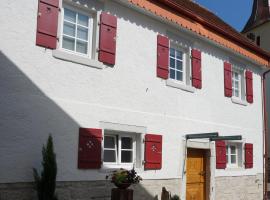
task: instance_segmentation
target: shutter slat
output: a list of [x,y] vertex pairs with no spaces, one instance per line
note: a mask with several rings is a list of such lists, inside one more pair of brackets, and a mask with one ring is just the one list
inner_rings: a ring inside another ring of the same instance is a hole
[[114,16],[110,14],[103,12],[102,12],[100,16],[100,26],[99,45],[99,61],[110,65],[114,65],[115,64],[116,54],[116,42],[117,22],[117,18]]
[[163,79],[168,79],[169,69],[168,71],[169,61],[169,40],[167,37],[160,35],[158,35],[157,38],[157,77],[159,77]]
[[226,145],[225,141],[217,141],[215,142],[216,146],[216,169],[225,169],[226,167]]
[[84,128],[80,128],[79,131],[79,139],[78,160],[78,168],[81,169],[97,169],[101,168],[101,153],[102,133],[102,129]]
[[144,168],[147,170],[161,169],[162,165],[162,135],[148,134],[146,134],[145,137],[145,161]]
[[224,88],[225,96],[228,97],[232,97],[232,68],[230,63],[224,62]]
[[253,168],[253,144],[247,143],[245,145],[245,168]]
[[38,9],[37,24],[36,45],[51,49],[55,49],[57,45],[57,37],[58,19],[59,9],[58,7],[59,1],[47,0],[40,0],[39,3]]
[[201,66],[201,51],[194,49],[192,49],[192,86],[193,86],[198,89],[201,89],[202,87],[202,83]]
[[246,98],[247,102],[252,103],[253,103],[253,73],[251,71],[247,71],[245,72],[246,82]]

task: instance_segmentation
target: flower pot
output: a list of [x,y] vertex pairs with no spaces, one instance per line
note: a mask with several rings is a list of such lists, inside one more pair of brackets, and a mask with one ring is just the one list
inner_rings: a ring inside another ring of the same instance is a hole
[[131,183],[118,183],[120,184],[114,183],[115,186],[120,189],[128,189],[126,188],[130,187]]

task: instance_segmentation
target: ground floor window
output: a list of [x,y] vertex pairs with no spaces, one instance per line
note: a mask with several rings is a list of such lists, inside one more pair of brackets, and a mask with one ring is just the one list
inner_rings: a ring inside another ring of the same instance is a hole
[[242,143],[229,143],[229,141],[226,145],[226,152],[227,168],[235,168],[242,167]]

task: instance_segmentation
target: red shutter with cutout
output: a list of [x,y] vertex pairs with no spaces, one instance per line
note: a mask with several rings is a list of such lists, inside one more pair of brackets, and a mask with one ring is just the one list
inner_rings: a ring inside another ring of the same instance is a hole
[[145,160],[144,167],[146,170],[150,170],[161,169],[162,165],[162,135],[146,134],[145,137]]
[[245,72],[246,82],[246,98],[247,102],[252,103],[253,103],[253,73],[251,71],[247,71]]
[[114,16],[110,14],[103,12],[102,12],[100,16],[100,26],[99,45],[99,61],[110,65],[114,65],[115,64],[116,54],[116,42],[117,22],[117,18]]
[[225,169],[226,167],[226,145],[225,141],[217,141],[215,142],[216,146],[216,169]]
[[168,79],[169,69],[168,70],[169,62],[169,40],[167,37],[160,35],[158,35],[157,38],[157,77],[159,77],[163,79]]
[[97,169],[101,168],[101,154],[102,134],[102,129],[86,128],[80,128],[79,131],[79,140],[78,161],[78,168],[81,169]]
[[56,49],[57,43],[57,32],[58,24],[59,4],[59,0],[39,0],[38,10],[37,23],[37,24],[36,45],[51,49]]
[[247,143],[245,145],[245,168],[253,168],[253,144]]
[[232,97],[232,68],[230,63],[224,62],[224,88],[225,96],[228,97]]
[[192,80],[192,86],[194,86],[196,88],[201,89],[202,87],[202,82],[201,65],[201,51],[194,49],[192,49]]

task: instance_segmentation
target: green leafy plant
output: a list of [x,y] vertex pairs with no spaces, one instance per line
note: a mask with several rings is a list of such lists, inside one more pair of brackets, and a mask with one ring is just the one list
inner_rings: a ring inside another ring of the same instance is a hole
[[35,186],[37,191],[38,197],[39,200],[57,200],[56,193],[55,195],[56,181],[57,169],[56,156],[54,152],[54,148],[52,136],[50,135],[49,135],[46,146],[43,146],[42,151],[42,158],[43,156],[42,166],[43,168],[39,176],[37,169],[33,168],[33,174],[35,182]]
[[180,200],[179,196],[178,195],[174,195],[169,199],[172,200]]
[[139,183],[142,179],[137,173],[134,168],[132,170],[128,170],[124,169],[121,168],[121,169],[113,171],[112,173],[106,176],[107,181],[109,179],[110,179],[112,183],[117,184],[115,185],[126,184],[135,184]]

